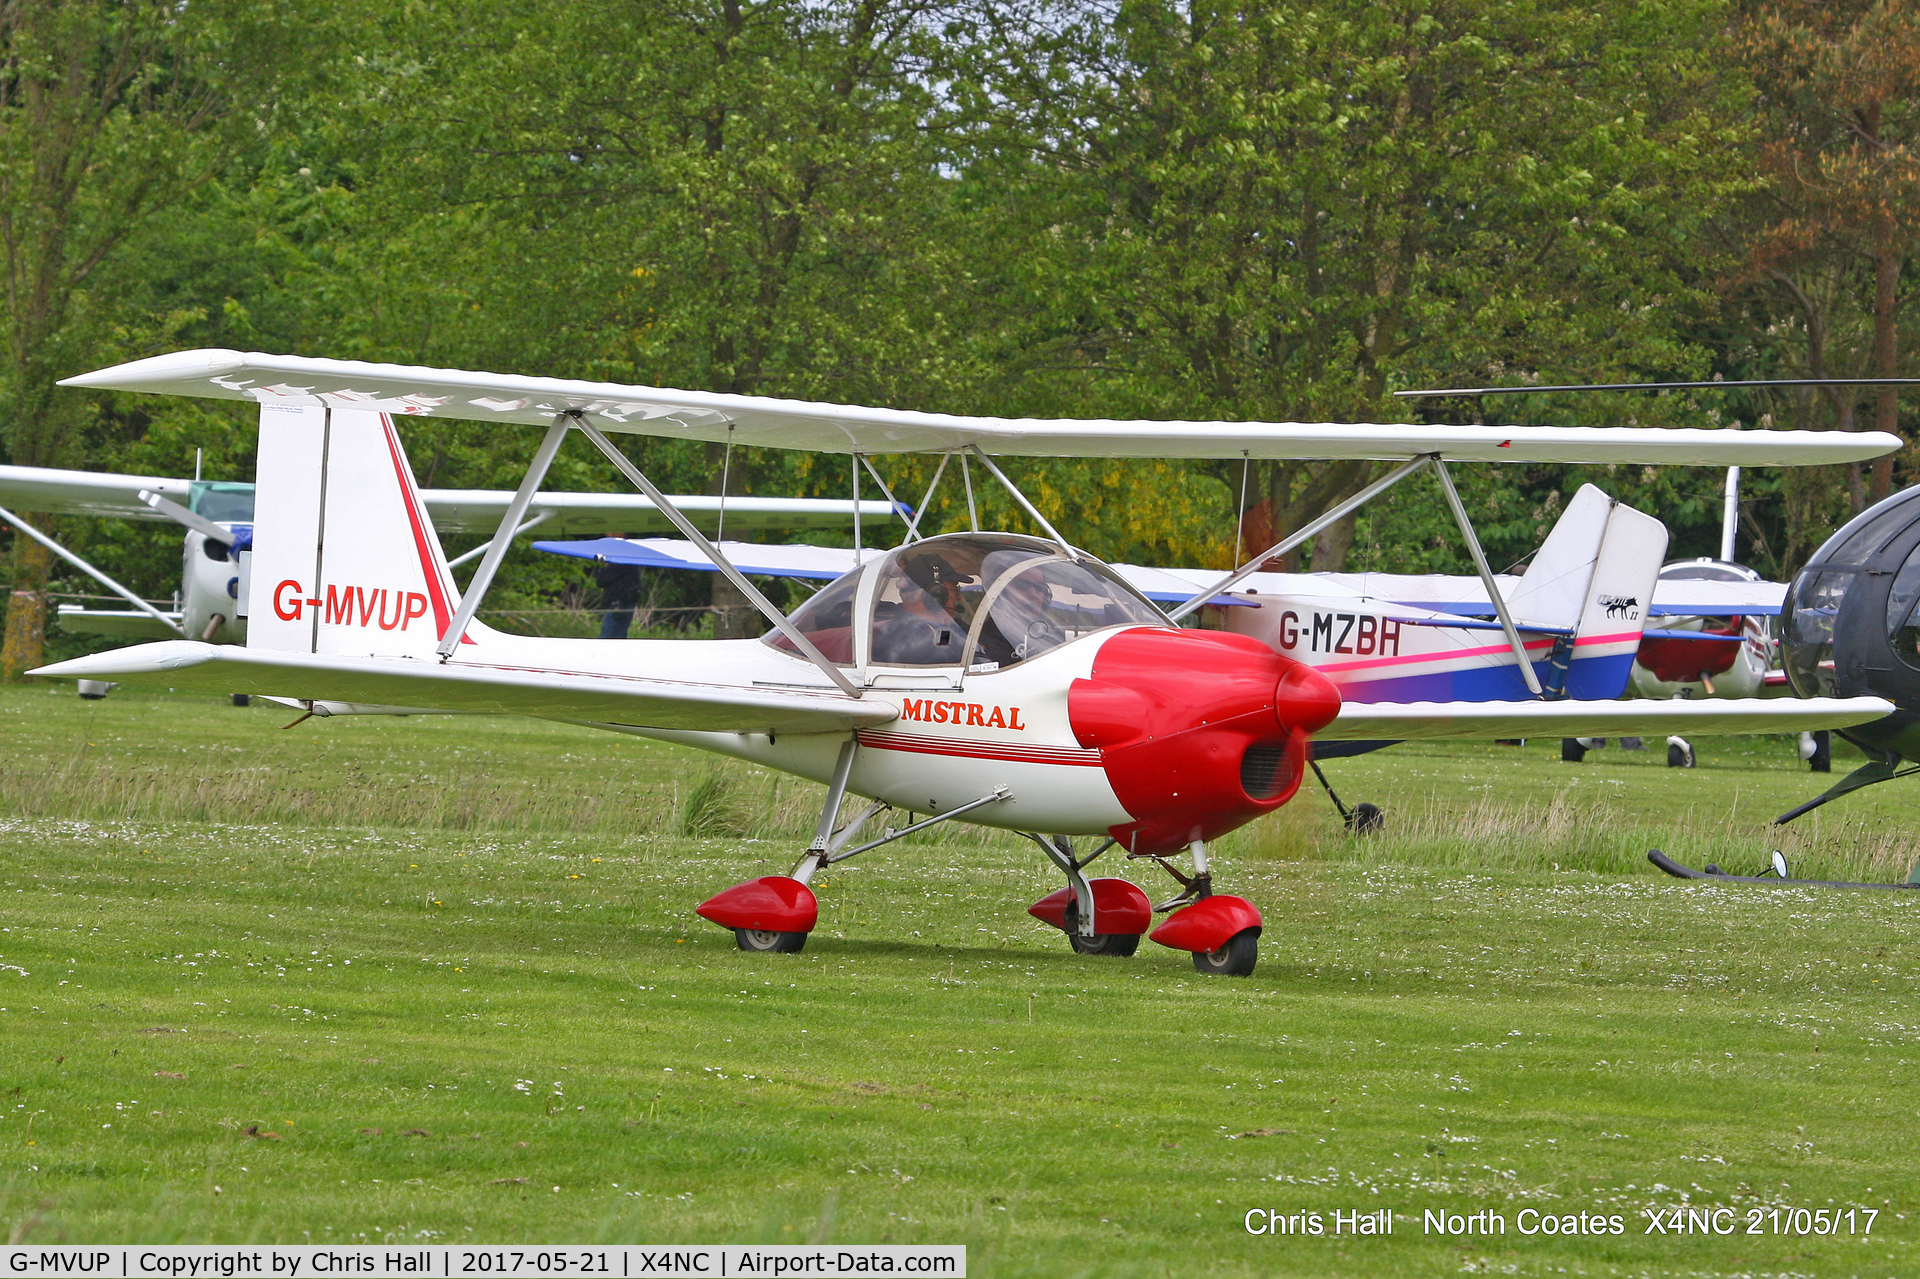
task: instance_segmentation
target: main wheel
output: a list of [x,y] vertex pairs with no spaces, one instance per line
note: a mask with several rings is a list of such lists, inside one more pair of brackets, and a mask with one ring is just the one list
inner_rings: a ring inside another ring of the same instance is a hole
[[1194,968],[1200,973],[1208,975],[1249,976],[1254,970],[1257,958],[1257,930],[1250,928],[1237,933],[1218,949],[1211,952],[1194,952],[1193,957]]
[[1141,938],[1141,934],[1097,934],[1091,937],[1082,937],[1076,932],[1069,932],[1068,937],[1071,945],[1076,953],[1084,955],[1103,955],[1119,957],[1127,957],[1136,954]]
[[1065,932],[1074,951],[1083,955],[1104,955],[1118,957],[1128,957],[1136,954],[1141,938],[1141,934],[1096,934],[1091,937],[1082,937],[1078,931],[1077,903],[1069,903],[1063,919]]
[[735,932],[738,948],[743,951],[757,953],[797,953],[801,951],[809,934],[802,932],[786,932],[737,928]]
[[1378,806],[1368,802],[1358,803],[1352,810],[1348,822],[1349,829],[1355,834],[1368,834],[1380,832],[1384,827],[1384,813]]

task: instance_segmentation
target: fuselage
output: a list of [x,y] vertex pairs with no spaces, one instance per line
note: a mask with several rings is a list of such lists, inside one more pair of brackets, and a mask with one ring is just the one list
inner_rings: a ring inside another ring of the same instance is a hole
[[[1249,637],[1177,628],[1106,566],[1049,542],[1003,534],[960,534],[917,541],[859,567],[821,590],[794,612],[789,624],[866,702],[888,712],[859,730],[848,789],[910,812],[944,813],[991,795],[999,798],[967,814],[977,824],[1056,834],[1108,833],[1134,853],[1163,853],[1218,836],[1287,802],[1305,765],[1307,737],[1338,714],[1339,693],[1313,669]],[[760,640],[576,640],[505,635],[475,623],[452,658],[459,665],[671,682],[699,701],[697,687],[805,691],[838,700],[836,682],[780,630]],[[399,559],[390,571],[365,559],[364,580],[312,586],[288,576],[257,601],[256,640],[271,639],[270,622],[318,654],[408,657],[434,662],[444,603],[410,587]],[[848,732],[706,731],[678,718],[637,718],[600,727],[694,745],[823,782],[831,775]]]
[[[1447,589],[1453,579],[1434,576],[1357,574],[1326,576],[1324,591],[1313,593],[1273,589],[1256,574],[1221,612],[1227,630],[1258,639],[1279,653],[1312,666],[1336,685],[1344,702],[1504,701],[1532,699],[1512,648],[1499,628],[1462,616],[1454,626],[1433,607],[1459,597],[1460,591]],[[1638,611],[1631,618],[1571,638],[1565,689],[1573,698],[1601,700],[1619,696],[1641,639]],[[1521,636],[1537,678],[1546,682],[1557,637],[1529,631]]]

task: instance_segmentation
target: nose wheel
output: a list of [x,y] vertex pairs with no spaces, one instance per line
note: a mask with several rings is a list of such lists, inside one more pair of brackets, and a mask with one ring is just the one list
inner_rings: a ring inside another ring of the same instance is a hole
[[1257,961],[1258,928],[1248,928],[1234,935],[1218,948],[1207,952],[1194,951],[1192,958],[1195,970],[1204,975],[1239,976],[1251,976]]
[[737,947],[743,951],[753,953],[799,953],[803,948],[808,935],[805,931],[779,931],[743,928],[735,928]]
[[1213,893],[1207,847],[1198,839],[1188,846],[1194,862],[1194,874],[1187,877],[1174,868],[1163,854],[1133,854],[1152,858],[1182,886],[1181,892],[1154,909],[1174,913],[1149,935],[1153,940],[1170,948],[1191,952],[1195,970],[1202,975],[1250,977],[1257,963],[1257,939],[1264,926],[1259,910],[1243,897]]

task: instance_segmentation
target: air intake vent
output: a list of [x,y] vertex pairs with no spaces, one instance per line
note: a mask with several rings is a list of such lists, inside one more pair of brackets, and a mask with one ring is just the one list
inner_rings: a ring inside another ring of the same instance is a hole
[[1292,779],[1288,758],[1288,742],[1254,743],[1246,749],[1240,771],[1242,788],[1249,798],[1261,801],[1273,799],[1279,796]]

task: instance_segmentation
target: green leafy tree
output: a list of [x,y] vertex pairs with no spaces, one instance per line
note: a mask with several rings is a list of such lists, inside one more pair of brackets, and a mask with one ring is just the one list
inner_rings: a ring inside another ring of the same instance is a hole
[[[147,0],[13,0],[0,6],[0,262],[6,289],[0,360],[0,435],[12,464],[38,466],[71,464],[85,423],[85,400],[55,388],[58,378],[84,369],[108,342],[116,323],[151,324],[153,316],[128,316],[121,302],[129,290],[114,275],[131,243],[221,173],[237,152],[254,141],[260,116],[240,89],[265,92],[275,44],[268,36],[276,15],[271,6],[210,3],[184,7]],[[16,536],[0,675],[10,679],[42,659],[49,557],[34,541]]]
[[[1738,138],[1739,77],[1727,75],[1710,48],[1723,12],[1716,3],[1419,6],[1394,3],[1321,7],[1267,0],[1197,4],[984,3],[953,32],[976,55],[954,82],[961,111],[984,121],[972,168],[1023,247],[1008,257],[1007,292],[1029,299],[1006,343],[1028,384],[1026,395],[1150,416],[1282,420],[1393,420],[1404,411],[1386,397],[1393,386],[1564,370],[1586,374],[1704,362],[1685,325],[1713,300],[1691,267],[1697,226],[1737,185],[1724,144]],[[1373,473],[1363,462],[1284,462],[1265,467],[1264,496],[1275,527],[1294,527],[1359,488]],[[1346,531],[1314,550],[1314,567],[1337,567]],[[1216,470],[1224,488],[1236,487],[1238,467]]]

